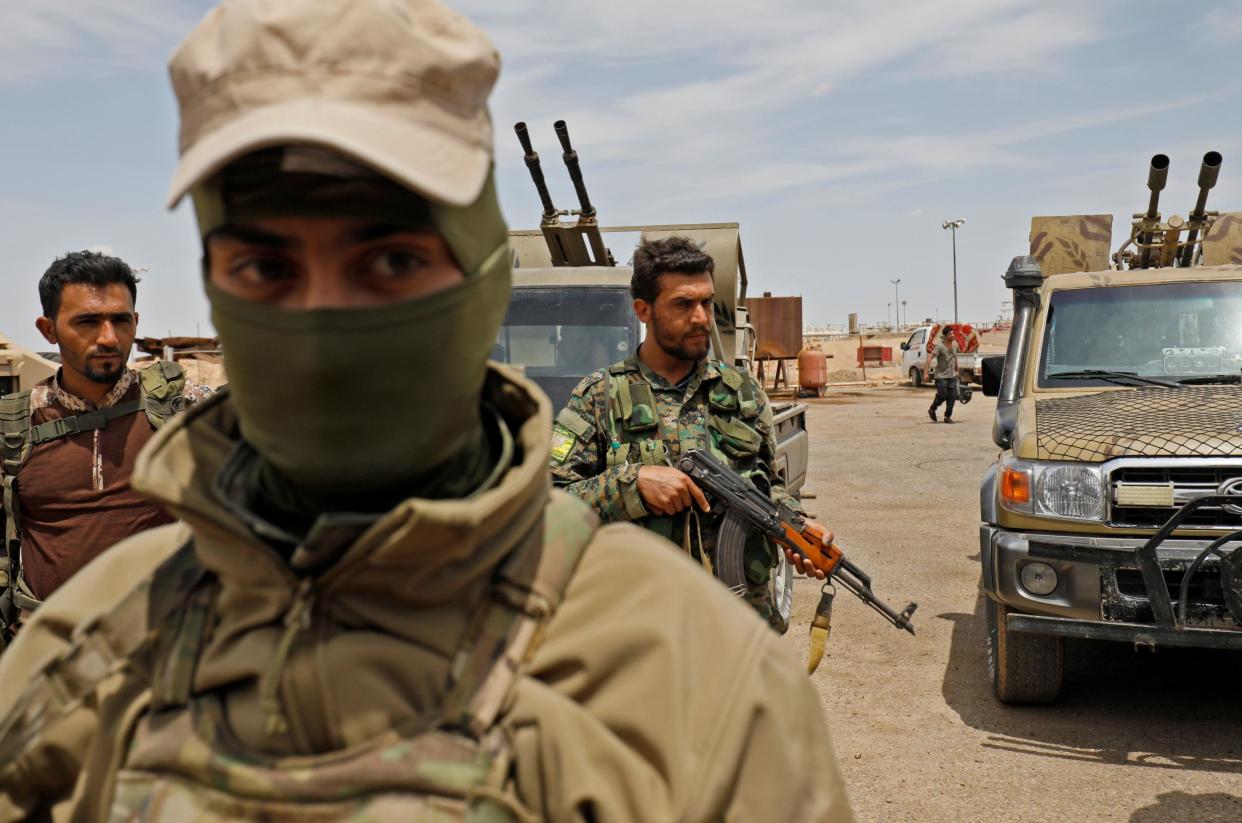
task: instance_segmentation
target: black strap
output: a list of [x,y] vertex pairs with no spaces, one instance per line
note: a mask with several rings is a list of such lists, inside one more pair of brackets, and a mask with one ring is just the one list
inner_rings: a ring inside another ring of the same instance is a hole
[[106,408],[45,422],[32,427],[30,431],[30,445],[39,445],[53,440],[87,431],[104,429],[109,421],[137,413],[143,410],[143,401],[137,399]]

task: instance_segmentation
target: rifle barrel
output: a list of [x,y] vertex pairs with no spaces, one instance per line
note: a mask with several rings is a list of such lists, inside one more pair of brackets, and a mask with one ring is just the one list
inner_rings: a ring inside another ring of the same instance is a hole
[[580,204],[580,213],[583,218],[590,219],[595,218],[596,210],[591,203],[583,178],[577,152],[573,150],[568,133],[566,121],[559,120],[554,123],[554,128],[563,150],[563,160],[566,166]]
[[552,220],[558,215],[546,183],[542,170],[539,155],[534,151],[527,126],[525,122],[519,122],[515,124],[514,129],[524,152],[524,159],[542,203],[544,220]]

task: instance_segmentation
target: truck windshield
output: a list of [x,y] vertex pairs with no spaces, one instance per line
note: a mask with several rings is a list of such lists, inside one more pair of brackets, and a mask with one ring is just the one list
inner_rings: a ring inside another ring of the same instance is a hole
[[546,325],[505,325],[499,332],[492,359],[502,362],[522,365],[529,376],[572,376],[580,378],[598,369],[612,364],[627,357],[630,347],[630,329],[625,326]]
[[1080,387],[1086,385],[1137,385],[1190,383],[1237,382],[1242,371],[1242,283],[1189,282],[1058,291],[1051,293],[1038,378],[1039,387]]

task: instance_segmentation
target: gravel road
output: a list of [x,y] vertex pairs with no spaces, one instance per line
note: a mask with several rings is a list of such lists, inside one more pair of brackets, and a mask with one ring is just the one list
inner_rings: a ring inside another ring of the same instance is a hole
[[[1137,653],[1120,644],[1076,643],[1067,647],[1067,683],[1060,702],[1044,707],[1005,707],[994,700],[988,680],[978,558],[978,480],[997,453],[990,438],[993,402],[979,395],[955,413],[957,425],[932,424],[926,416],[929,390],[888,388],[832,391],[827,399],[812,402],[808,417],[812,441],[807,507],[833,528],[847,554],[873,577],[874,590],[895,608],[916,599],[917,638],[894,629],[847,593],[838,589],[829,652],[814,676],[855,809],[861,821],[1126,821],[1130,823],[1242,821],[1242,658],[1224,653],[1192,650]],[[819,594],[813,581],[797,580],[793,622],[785,640],[804,658],[808,627]]]

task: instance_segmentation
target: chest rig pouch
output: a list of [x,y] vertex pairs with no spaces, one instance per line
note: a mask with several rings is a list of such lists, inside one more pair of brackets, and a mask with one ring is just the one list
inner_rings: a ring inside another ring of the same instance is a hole
[[[720,378],[711,388],[708,395],[709,414],[708,419],[710,450],[716,455],[732,465],[740,462],[744,463],[756,460],[765,435],[762,431],[757,399],[753,383],[737,370],[720,362],[718,366]],[[734,468],[745,469],[750,467],[743,465]]]
[[635,370],[623,365],[610,368],[607,392],[609,446],[606,465],[610,468],[632,462],[647,465],[668,465],[668,450],[660,431],[658,409],[650,383],[640,377],[631,380],[630,375]]

